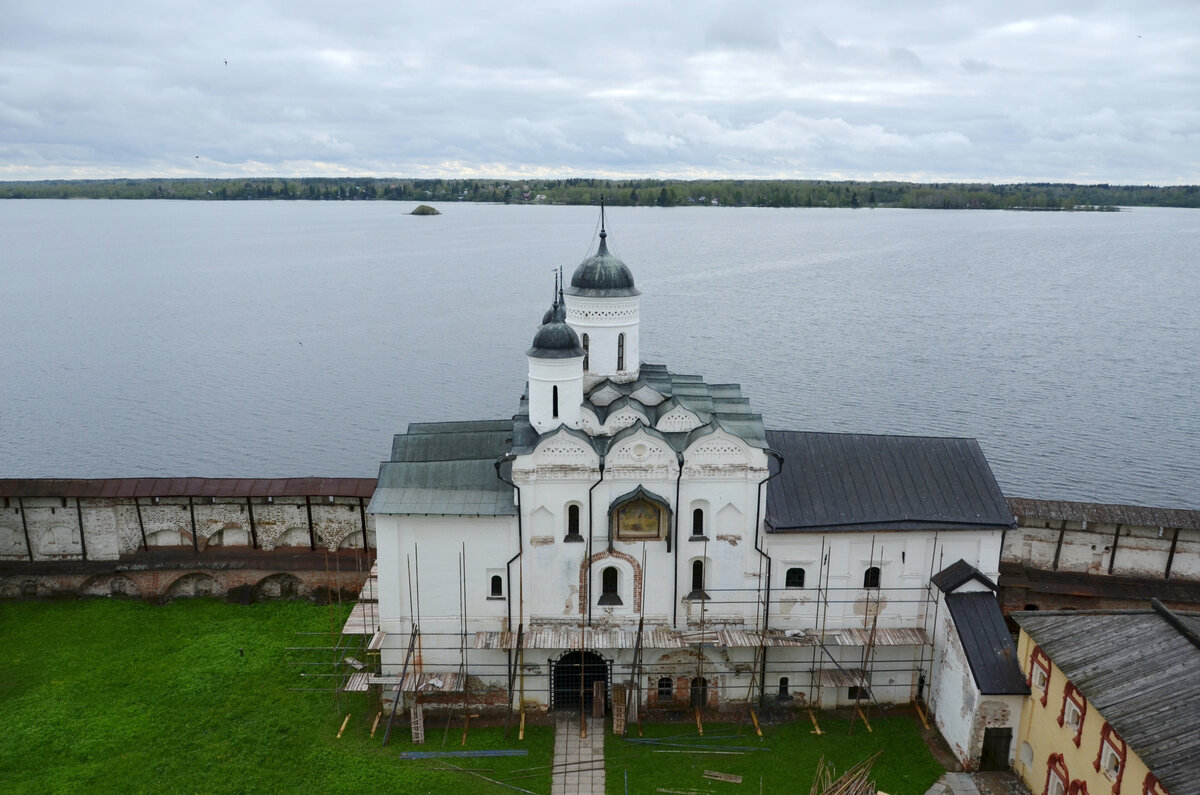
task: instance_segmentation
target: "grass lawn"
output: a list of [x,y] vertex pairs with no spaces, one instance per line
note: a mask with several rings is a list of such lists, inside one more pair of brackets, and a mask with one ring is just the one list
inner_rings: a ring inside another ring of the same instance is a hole
[[[686,791],[758,793],[760,779],[764,793],[808,792],[815,777],[818,762],[822,755],[835,766],[838,775],[881,748],[886,749],[873,768],[874,779],[880,789],[892,795],[921,795],[945,772],[932,756],[922,738],[920,725],[908,717],[871,718],[872,733],[868,733],[859,721],[851,736],[849,721],[819,715],[822,735],[811,734],[812,724],[804,718],[787,724],[764,726],[761,741],[748,723],[737,738],[734,724],[706,724],[703,737],[698,736],[694,723],[644,725],[645,738],[663,738],[680,745],[639,744],[609,735],[605,744],[607,792],[624,793],[626,771],[630,793],[654,792],[658,788]],[[689,753],[681,746],[702,745],[714,748],[761,748],[742,755]],[[703,778],[705,769],[743,776],[742,786]],[[628,736],[637,738],[635,729]]]
[[[388,749],[381,748],[382,729],[368,738],[375,712],[364,694],[345,700],[340,714],[331,694],[290,691],[313,680],[302,682],[284,647],[323,644],[324,638],[296,636],[296,632],[328,630],[329,609],[300,601],[240,606],[209,600],[182,600],[163,607],[113,599],[63,602],[0,602],[0,789],[6,793],[35,792],[395,792],[418,793],[512,792],[461,772],[443,770],[437,760],[400,761],[398,751],[409,750],[407,722],[399,720]],[[552,727],[528,727],[524,742],[504,738],[502,729],[471,728],[466,748],[528,748],[529,756],[448,760],[457,765],[487,770],[490,778],[513,777],[530,768],[535,777],[513,779],[512,784],[537,793],[549,793],[553,742]],[[444,721],[431,717],[423,750],[442,749]],[[461,750],[461,721],[451,728],[445,750]],[[341,740],[335,737],[347,710],[353,715]]]

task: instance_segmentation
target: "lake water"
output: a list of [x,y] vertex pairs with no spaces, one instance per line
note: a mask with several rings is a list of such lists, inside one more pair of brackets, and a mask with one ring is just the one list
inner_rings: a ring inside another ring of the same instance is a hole
[[[525,379],[525,351],[552,296],[552,269],[571,271],[597,244],[595,208],[452,204],[438,217],[409,217],[412,203],[2,201],[0,205],[0,477],[211,476],[374,476],[394,434],[411,421],[505,418],[515,412]],[[642,358],[719,382],[739,382],[770,428],[977,437],[1008,495],[1200,508],[1200,212],[1139,208],[1116,214],[728,208],[610,209],[608,242],[633,270],[642,298]]]

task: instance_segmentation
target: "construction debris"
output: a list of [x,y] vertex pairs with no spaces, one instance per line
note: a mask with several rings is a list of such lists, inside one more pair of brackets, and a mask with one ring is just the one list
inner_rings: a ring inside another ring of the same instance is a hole
[[408,760],[419,759],[462,758],[491,757],[528,756],[528,749],[488,749],[486,750],[451,751],[422,751],[400,752],[399,758]]
[[834,767],[822,756],[818,763],[817,774],[808,795],[878,795],[874,782],[870,778],[873,765],[884,751],[880,750],[868,758],[851,767],[840,777],[834,780]]

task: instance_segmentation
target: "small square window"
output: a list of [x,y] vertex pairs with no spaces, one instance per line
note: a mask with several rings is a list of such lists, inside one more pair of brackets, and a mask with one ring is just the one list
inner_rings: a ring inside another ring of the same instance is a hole
[[1073,730],[1078,730],[1082,719],[1082,715],[1079,709],[1074,703],[1069,701],[1065,707],[1064,724]]
[[1115,780],[1120,773],[1121,767],[1121,758],[1117,751],[1109,744],[1105,742],[1102,754],[1101,763],[1101,769],[1108,778]]

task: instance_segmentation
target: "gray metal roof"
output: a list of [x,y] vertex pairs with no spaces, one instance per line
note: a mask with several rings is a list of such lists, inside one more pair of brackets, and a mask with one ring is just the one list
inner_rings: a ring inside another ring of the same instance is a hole
[[[768,482],[766,523],[771,532],[825,532],[842,530],[871,531],[933,529],[959,530],[1008,528],[1014,526],[1013,518],[978,443],[973,439],[871,435],[786,431],[766,431],[767,443],[784,457],[783,472]],[[771,461],[772,471],[778,471],[778,462]]]
[[[397,435],[394,440],[392,460],[381,464],[377,488],[368,510],[375,514],[492,516],[515,515],[513,489],[497,477],[494,462],[509,452],[513,427],[511,420],[451,423],[411,424],[406,434]],[[505,464],[501,469],[507,478],[510,466]]]
[[116,499],[162,497],[301,497],[305,496],[336,497],[370,497],[375,487],[375,478],[175,478],[40,479],[0,479],[0,497],[105,498]]
[[1200,767],[1200,649],[1179,627],[1200,633],[1200,614],[1168,613],[1155,610],[1131,611],[1046,611],[1013,613],[1013,618],[1032,638],[1172,794],[1199,793]]
[[1151,527],[1178,527],[1183,529],[1200,530],[1200,510],[1161,508],[1116,504],[1106,504],[1014,498],[1008,498],[1009,506],[1015,515],[1035,520],[1066,521],[1132,525]]
[[950,593],[970,581],[977,581],[989,588],[993,592],[997,590],[997,584],[963,559],[958,560],[933,576],[931,581],[944,593]]
[[[699,375],[670,373],[664,365],[641,363],[638,379],[631,382],[601,381],[591,387],[585,396],[585,402],[601,422],[621,408],[633,408],[648,420],[641,426],[660,436],[676,451],[683,451],[698,438],[719,428],[743,440],[752,447],[763,448],[767,447],[766,434],[761,415],[753,412],[737,384],[708,385]],[[529,422],[527,398],[523,397],[520,410],[511,424],[513,454],[530,453],[541,438]],[[651,427],[661,416],[677,406],[681,406],[695,413],[703,425],[686,432],[661,432]],[[663,402],[650,407],[629,396],[646,386],[653,389],[665,398]],[[617,436],[597,436],[587,438],[598,454],[604,455]],[[602,393],[620,395],[606,405],[599,405],[593,400]]]
[[540,327],[536,333],[531,346],[526,352],[527,356],[544,359],[584,357],[585,353],[577,334],[565,321],[554,319]]
[[606,243],[607,234],[603,229],[600,234],[600,243],[596,254],[584,260],[576,269],[571,278],[570,286],[565,289],[567,294],[592,297],[623,297],[640,295],[640,291],[635,288],[632,273],[624,263],[608,251]]
[[946,597],[946,601],[969,665],[975,683],[981,693],[987,695],[1024,695],[1030,692],[1020,667],[1016,648],[1012,640],[995,596],[992,592],[949,593]]

